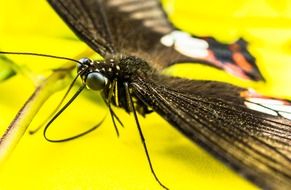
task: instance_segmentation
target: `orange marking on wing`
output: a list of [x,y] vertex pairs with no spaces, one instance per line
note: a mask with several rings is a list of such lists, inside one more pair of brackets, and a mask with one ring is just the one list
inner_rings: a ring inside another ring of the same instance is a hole
[[253,68],[250,64],[241,53],[237,52],[234,52],[232,58],[233,56],[234,61],[243,69],[248,72],[250,72],[254,69]]

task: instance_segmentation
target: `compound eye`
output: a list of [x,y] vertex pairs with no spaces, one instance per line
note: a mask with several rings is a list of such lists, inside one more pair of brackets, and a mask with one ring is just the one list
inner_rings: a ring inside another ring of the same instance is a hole
[[100,90],[105,89],[103,88],[107,85],[108,81],[108,80],[105,76],[98,72],[92,72],[88,74],[86,78],[86,81],[85,81],[88,88],[94,90]]

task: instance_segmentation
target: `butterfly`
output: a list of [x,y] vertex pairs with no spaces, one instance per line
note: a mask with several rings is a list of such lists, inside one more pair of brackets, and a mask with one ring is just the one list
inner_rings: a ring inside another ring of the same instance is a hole
[[[187,137],[207,150],[241,174],[261,187],[266,188],[291,187],[291,131],[290,102],[281,100],[273,100],[239,87],[224,83],[211,81],[190,80],[163,75],[158,71],[175,63],[199,61],[198,57],[207,57],[210,44],[218,44],[213,52],[224,51],[223,46],[214,39],[209,38],[205,40],[194,38],[180,31],[176,31],[163,10],[159,1],[155,0],[85,0],[50,0],[48,1],[61,17],[79,37],[105,59],[100,61],[83,60],[84,64],[79,67],[79,71],[83,71],[81,76],[85,84],[93,90],[102,90],[104,96],[108,103],[122,108],[128,112],[139,113],[146,116],[151,110],[156,112]],[[236,50],[243,50],[247,53],[245,42],[240,40],[231,48],[250,66],[249,73],[239,67],[244,75],[252,76],[260,76],[251,56],[248,53],[243,54]],[[235,67],[238,62],[229,61]],[[195,44],[196,48],[192,48],[191,44]]]
[[[108,106],[114,105],[134,114],[139,131],[141,131],[136,113],[146,116],[154,110],[174,127],[188,138],[203,147],[210,153],[248,179],[264,189],[291,188],[291,110],[291,105],[289,101],[270,98],[259,95],[251,90],[220,82],[201,80],[192,80],[164,75],[159,71],[173,64],[183,62],[204,62],[227,70],[229,64],[236,67],[243,76],[261,79],[257,68],[254,63],[251,55],[246,53],[246,44],[242,39],[232,48],[220,44],[215,48],[209,43],[217,44],[217,40],[210,38],[194,38],[181,31],[177,31],[169,21],[159,2],[154,0],[47,0],[61,17],[81,39],[104,58],[104,60],[81,59],[78,68],[78,74],[84,83],[80,91],[86,87],[94,91],[100,91]],[[230,53],[227,61],[218,55],[220,48],[226,48]],[[195,55],[186,51],[192,48],[195,43]],[[204,57],[212,50],[212,59]],[[245,60],[243,65],[236,60]],[[209,60],[219,60],[214,63]],[[146,151],[146,144],[142,141]],[[155,178],[162,185],[153,172]],[[197,59],[201,56],[205,59]],[[184,41],[193,43],[188,44]]]

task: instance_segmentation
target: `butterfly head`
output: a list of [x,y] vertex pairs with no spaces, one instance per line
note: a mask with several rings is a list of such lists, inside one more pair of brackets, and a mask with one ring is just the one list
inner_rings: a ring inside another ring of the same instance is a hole
[[78,72],[79,73],[83,81],[89,89],[96,91],[102,90],[106,87],[108,83],[108,78],[103,74],[105,73],[100,72],[99,69],[96,69],[96,63],[101,63],[99,62],[95,62],[90,59],[86,58],[83,58],[79,60],[80,64],[77,66]]

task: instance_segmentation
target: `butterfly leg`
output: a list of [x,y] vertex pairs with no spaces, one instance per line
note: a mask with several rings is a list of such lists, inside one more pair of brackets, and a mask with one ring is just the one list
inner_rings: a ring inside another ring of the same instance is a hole
[[[114,94],[114,90],[115,92],[117,88],[117,82],[115,79],[112,84],[112,86],[109,91],[107,100],[104,98],[103,98],[107,106],[108,106],[112,121],[117,135],[117,137],[119,137],[119,133],[115,120],[116,119],[121,126],[124,127],[123,123],[121,121],[117,115],[116,115],[111,106],[111,100]],[[115,104],[117,100],[116,99],[115,97]],[[117,94],[114,96],[117,97]]]
[[130,94],[129,88],[127,83],[124,83],[125,90],[126,92],[126,97],[129,99],[127,100],[134,115],[135,120],[136,124],[144,149],[149,165],[152,173],[155,179],[159,184],[163,188],[168,190],[168,188],[164,185],[162,183],[157,176],[153,168],[152,164],[147,147],[143,133],[140,125],[138,119],[137,115],[133,102],[132,96]]

